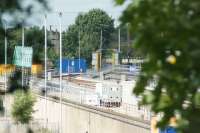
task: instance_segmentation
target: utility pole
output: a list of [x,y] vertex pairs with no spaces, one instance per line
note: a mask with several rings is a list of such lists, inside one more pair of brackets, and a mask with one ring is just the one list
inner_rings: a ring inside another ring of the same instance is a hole
[[[5,43],[5,69],[7,65],[7,25],[5,20],[5,41],[4,39]],[[5,89],[4,102],[4,106],[5,110],[4,117],[6,118],[7,113],[6,108],[6,98],[7,84],[7,69],[5,72]]]
[[80,29],[79,31],[78,37],[79,41],[79,73],[80,71]]
[[62,14],[60,11],[59,15],[59,19],[60,33],[60,133],[62,133]]
[[47,116],[47,22],[46,21],[47,17],[45,14],[44,23],[45,37],[45,119],[46,129],[47,127],[47,121],[48,123]]
[[24,22],[22,25],[22,54],[21,52],[22,56],[21,54],[22,64],[22,88],[24,88],[24,60],[23,62],[24,56],[23,58],[24,54],[23,56],[24,50]]
[[101,39],[100,44],[100,70],[101,72],[102,64],[102,51],[103,39],[103,32],[101,28],[101,37],[100,41]]
[[118,51],[120,54],[121,48],[121,31],[119,26],[118,33]]
[[130,35],[129,28],[129,24],[127,24],[127,38],[128,48],[127,52],[128,62],[129,64],[129,60],[130,56],[129,58],[130,52]]

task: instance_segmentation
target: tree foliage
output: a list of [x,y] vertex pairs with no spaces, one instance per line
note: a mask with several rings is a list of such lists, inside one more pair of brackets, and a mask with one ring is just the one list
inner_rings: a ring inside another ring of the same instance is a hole
[[[162,120],[160,121],[159,126],[166,126],[170,118],[175,116],[177,118],[178,128],[181,131],[187,133],[189,132],[194,133],[199,132],[200,119],[200,97],[199,99],[200,75],[199,63],[200,57],[200,19],[199,15],[200,9],[200,0],[139,0],[136,2],[133,0],[125,10],[121,18],[122,23],[129,23],[131,31],[135,34],[135,49],[146,54],[147,59],[143,66],[141,75],[134,90],[134,93],[142,97],[143,104],[151,105],[152,109],[155,113],[159,113],[163,114]],[[154,90],[146,90],[145,87],[153,80],[157,81]],[[122,4],[126,0],[116,0],[117,4]]]
[[34,104],[36,101],[36,99],[31,92],[17,91],[15,94],[14,99],[14,103],[12,105],[12,116],[16,122],[19,122],[23,124],[28,124],[32,118],[32,113],[34,113],[34,109],[33,108]]
[[[11,39],[13,36],[11,36],[8,30],[10,30],[7,28],[21,27],[20,25],[24,24],[26,23],[26,19],[32,15],[34,11],[35,13],[36,11],[40,12],[43,11],[48,11],[49,9],[47,2],[47,0],[34,0],[30,1],[14,0],[1,0],[0,3],[0,63],[3,63],[4,61],[4,38],[5,34]],[[12,59],[12,55],[9,54],[13,53],[13,49],[14,51],[13,44],[15,43],[9,43],[10,41],[8,43],[8,52],[9,58],[8,56],[8,61],[11,61]],[[17,39],[17,40],[21,42],[21,34],[17,34],[17,32],[16,31],[14,36],[17,37]],[[5,29],[7,29],[7,33],[6,34]],[[16,44],[20,44],[19,42]],[[18,32],[20,32],[19,29]],[[10,63],[12,62],[7,62]],[[15,36],[16,34],[17,36]]]
[[[33,48],[33,63],[35,64],[42,63],[44,58],[44,29],[36,26],[35,27],[25,28],[25,46],[29,46]],[[8,38],[7,36],[8,42],[8,53],[7,51],[8,57],[8,63],[12,64],[14,50],[15,46],[21,46],[22,40],[22,29],[17,27],[15,28],[9,29],[7,32]],[[49,61],[50,60],[54,60],[57,58],[57,54],[53,51],[53,46],[48,37],[47,44],[48,50],[47,52]],[[0,39],[0,63],[4,63],[4,52],[5,54],[4,47],[4,41],[2,41]],[[4,39],[1,35],[0,38],[2,37],[2,40],[5,40]]]
[[41,63],[44,56],[44,30],[43,30],[38,27],[33,27],[31,28],[26,30],[25,38],[25,42],[27,46],[31,46],[33,49],[33,63]]
[[64,55],[68,57],[78,57],[79,35],[80,35],[81,56],[85,58],[90,62],[92,53],[93,52],[100,48],[101,32],[102,29],[103,41],[103,48],[108,46],[110,42],[111,34],[112,33],[114,29],[114,25],[113,20],[107,13],[99,9],[93,9],[89,11],[90,12],[79,14],[75,20],[75,24],[71,25],[68,29],[64,34],[64,48],[63,46],[64,51]]
[[[42,62],[44,59],[44,31],[43,27],[42,29],[38,27],[34,26],[36,27],[32,27],[28,29],[26,29],[25,40],[25,42],[27,46],[31,46],[33,49],[33,63],[37,64],[38,63],[42,63]],[[52,45],[50,40],[49,39],[48,37],[47,42],[48,47],[47,45],[48,52],[47,50],[48,58],[48,59],[53,60],[57,57],[56,53],[52,51],[53,49],[53,45]]]
[[[4,34],[4,26],[10,24],[14,25],[15,24],[19,24],[24,23],[27,17],[31,15],[32,15],[32,13],[36,11],[36,8],[38,12],[39,11],[49,10],[49,8],[47,4],[47,0],[35,0],[27,2],[20,0],[1,0],[0,5],[0,28],[1,34]],[[4,21],[7,18],[9,18],[9,23]],[[37,5],[37,9],[36,7]]]

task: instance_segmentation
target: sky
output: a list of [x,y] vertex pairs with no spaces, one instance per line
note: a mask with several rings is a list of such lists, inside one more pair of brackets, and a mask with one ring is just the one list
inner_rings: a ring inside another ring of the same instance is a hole
[[[123,6],[116,6],[114,2],[114,0],[49,0],[49,5],[51,9],[52,10],[48,13],[47,14],[47,27],[49,28],[50,26],[50,24],[53,29],[58,29],[59,21],[58,12],[62,12],[63,14],[62,20],[63,30],[66,30],[69,25],[74,23],[76,16],[81,12],[86,12],[90,10],[90,9],[97,8],[103,9],[105,11],[115,20],[115,25],[119,24],[118,19],[121,14],[123,10],[126,6],[128,4],[126,4]],[[44,15],[46,13],[41,12],[41,13],[35,15],[29,20],[32,24],[33,25],[43,25]]]

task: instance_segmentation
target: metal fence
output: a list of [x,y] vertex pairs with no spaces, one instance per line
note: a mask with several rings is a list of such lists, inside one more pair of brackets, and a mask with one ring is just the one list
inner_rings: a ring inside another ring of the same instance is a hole
[[[137,117],[144,120],[150,121],[151,119],[151,113],[149,108],[144,106],[140,107],[141,106],[125,103],[123,102],[119,105],[121,106],[108,106],[100,105],[100,103],[96,103],[96,104],[93,102],[90,103],[86,102],[86,101],[85,97],[91,95],[91,97],[95,95],[95,91],[90,90],[80,86],[76,86],[72,84],[64,82],[63,83],[62,94],[62,98],[71,101],[91,106],[109,111],[116,112],[125,115],[135,117]],[[47,83],[47,95],[50,96],[59,98],[60,94],[59,84],[58,83],[54,85],[48,85]],[[35,80],[31,80],[31,84],[33,84],[31,88],[35,91],[40,92],[44,89],[44,81],[40,79],[41,80],[39,80],[33,79]],[[55,81],[54,81],[55,83],[57,82]],[[116,104],[118,104],[117,102]]]

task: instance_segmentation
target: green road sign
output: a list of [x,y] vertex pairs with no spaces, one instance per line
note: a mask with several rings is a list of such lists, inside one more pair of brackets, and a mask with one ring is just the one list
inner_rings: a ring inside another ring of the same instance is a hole
[[32,65],[32,59],[33,51],[32,47],[26,47],[22,48],[22,46],[15,46],[14,57],[14,63],[16,66],[25,67],[31,67]]

